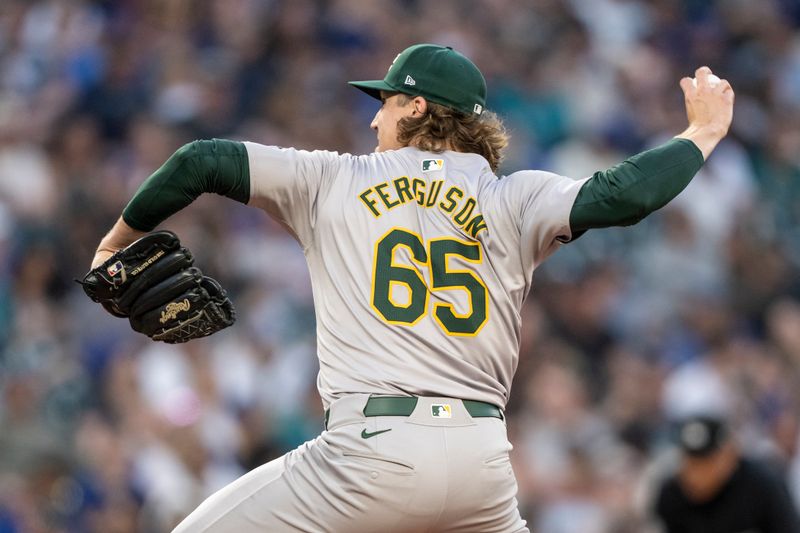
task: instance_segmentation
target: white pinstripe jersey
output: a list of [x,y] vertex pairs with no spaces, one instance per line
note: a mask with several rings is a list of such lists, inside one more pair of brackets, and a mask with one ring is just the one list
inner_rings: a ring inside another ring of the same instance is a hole
[[530,286],[533,269],[570,237],[569,214],[582,182],[541,171],[521,171],[498,179],[482,156],[457,152],[429,153],[412,147],[360,156],[321,151],[310,152],[246,143],[250,169],[251,205],[263,208],[292,231],[304,249],[309,268],[315,304],[320,367],[318,386],[325,408],[338,397],[352,393],[443,396],[484,401],[504,407],[518,359],[521,320],[519,311]]

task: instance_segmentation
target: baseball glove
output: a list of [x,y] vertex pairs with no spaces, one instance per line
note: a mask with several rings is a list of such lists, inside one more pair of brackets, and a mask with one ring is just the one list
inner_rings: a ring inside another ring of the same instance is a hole
[[206,276],[193,264],[194,260],[190,251],[181,245],[177,235],[169,231],[157,231],[146,235],[113,255],[101,265],[89,271],[79,283],[89,297],[115,316],[128,318],[133,329],[155,340],[170,343],[179,343],[210,335],[233,324],[236,318],[235,310],[225,291],[217,281]]

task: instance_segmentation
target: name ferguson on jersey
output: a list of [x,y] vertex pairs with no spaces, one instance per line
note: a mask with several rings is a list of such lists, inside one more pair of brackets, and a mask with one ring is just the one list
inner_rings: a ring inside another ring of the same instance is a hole
[[419,178],[403,176],[379,184],[367,189],[360,194],[359,198],[363,203],[376,218],[381,217],[382,211],[387,211],[410,202],[415,202],[421,207],[428,208],[437,207],[447,214],[466,233],[476,238],[480,231],[488,229],[483,217],[480,213],[476,212],[477,202],[473,197],[464,198],[465,194],[461,189],[455,186],[450,186],[443,194],[444,180],[434,180],[429,183]]

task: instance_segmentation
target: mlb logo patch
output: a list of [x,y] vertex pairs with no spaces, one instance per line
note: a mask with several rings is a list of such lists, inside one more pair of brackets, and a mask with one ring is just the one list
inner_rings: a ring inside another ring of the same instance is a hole
[[431,411],[432,417],[437,418],[452,418],[452,410],[450,404],[431,404]]
[[123,269],[123,265],[121,261],[117,261],[107,267],[107,272],[110,277],[113,277],[119,274]]
[[427,159],[422,161],[422,171],[425,172],[438,171],[443,169],[444,163],[444,159]]

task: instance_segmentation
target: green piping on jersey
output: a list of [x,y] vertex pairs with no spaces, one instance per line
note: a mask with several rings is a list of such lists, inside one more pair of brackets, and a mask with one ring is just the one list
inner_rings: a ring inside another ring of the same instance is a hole
[[588,229],[615,226],[625,226],[635,224],[676,197],[688,184],[704,162],[703,155],[691,140],[675,138],[660,146],[636,155],[610,169],[596,173],[581,187],[570,214],[570,228],[575,238]]
[[247,204],[250,196],[250,182],[248,157],[244,143],[217,139],[208,141],[196,141],[186,144],[174,153],[163,165],[144,181],[123,212],[123,220],[132,228],[142,231],[150,231],[167,218],[187,206],[204,192],[213,192]]

